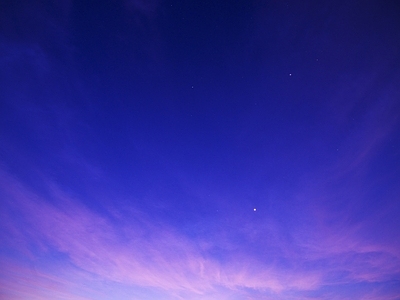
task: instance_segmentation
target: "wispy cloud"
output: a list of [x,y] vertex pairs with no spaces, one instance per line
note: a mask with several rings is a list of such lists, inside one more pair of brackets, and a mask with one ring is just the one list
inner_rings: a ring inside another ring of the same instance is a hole
[[[307,289],[314,288],[320,279],[313,274],[309,275],[302,273],[286,275],[274,266],[264,266],[244,253],[230,253],[229,260],[223,263],[218,261],[195,241],[191,240],[168,226],[132,210],[123,212],[111,211],[107,217],[92,211],[77,201],[71,199],[59,190],[53,189],[52,200],[45,199],[29,191],[19,183],[3,173],[1,179],[2,189],[8,200],[5,206],[10,217],[2,219],[2,227],[11,236],[8,247],[14,248],[24,254],[29,253],[31,258],[55,251],[62,253],[77,267],[112,281],[142,286],[149,286],[173,292],[184,291],[199,295],[213,292],[218,285],[232,290],[244,288],[280,292],[288,288]],[[13,244],[11,240],[20,241]]]
[[[43,181],[45,193],[36,190],[1,169],[0,188],[3,209],[0,223],[4,245],[3,260],[9,256],[7,251],[15,251],[17,257],[37,263],[40,258],[50,259],[54,253],[58,255],[58,259],[86,272],[79,275],[88,282],[93,282],[93,276],[128,287],[138,287],[163,291],[168,297],[185,299],[230,298],[234,295],[239,299],[265,298],[284,299],[312,298],[315,293],[320,295],[322,299],[334,299],[338,294],[332,293],[329,288],[351,285],[367,285],[357,297],[364,295],[373,288],[376,294],[386,293],[389,300],[392,294],[378,286],[383,282],[389,282],[400,279],[400,255],[397,241],[388,242],[388,238],[395,239],[398,234],[397,230],[387,233],[386,241],[376,237],[386,220],[399,208],[388,209],[386,204],[376,209],[363,205],[370,193],[364,189],[370,164],[398,121],[398,115],[391,113],[392,95],[383,98],[386,109],[378,111],[379,102],[367,110],[360,131],[353,130],[345,144],[345,148],[335,163],[315,170],[313,174],[304,179],[304,185],[293,199],[285,203],[295,205],[298,212],[292,207],[287,215],[290,220],[279,220],[272,214],[252,220],[235,213],[235,209],[214,219],[206,221],[205,228],[192,236],[186,231],[172,226],[157,216],[142,212],[131,206],[116,206],[102,201],[97,209],[85,205],[84,199],[74,198],[52,181]],[[16,281],[12,281],[13,276],[31,277],[26,270],[13,268],[8,264],[3,268],[2,283],[5,291],[17,290]],[[52,288],[59,289],[62,300],[65,285],[77,285],[69,276],[62,285],[54,284]],[[37,281],[29,279],[31,283],[23,285],[28,289],[34,289],[35,284],[42,292],[45,279]],[[84,159],[79,159],[78,169],[88,173]],[[398,203],[387,198],[386,203]]]

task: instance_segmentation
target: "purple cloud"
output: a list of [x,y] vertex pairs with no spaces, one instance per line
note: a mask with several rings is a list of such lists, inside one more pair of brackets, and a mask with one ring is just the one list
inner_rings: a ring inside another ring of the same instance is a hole
[[[267,251],[278,248],[279,252],[269,262],[248,253],[239,245],[233,246],[232,236],[222,229],[209,239],[205,236],[194,240],[158,220],[130,208],[120,209],[110,208],[105,215],[90,209],[55,186],[49,186],[50,195],[47,199],[32,191],[3,171],[0,182],[6,209],[1,222],[3,233],[8,238],[6,246],[34,262],[40,257],[48,257],[54,251],[62,256],[64,260],[89,274],[110,282],[117,282],[126,286],[138,286],[159,289],[174,297],[184,296],[193,299],[203,296],[220,297],[233,292],[238,296],[247,288],[250,294],[260,292],[269,293],[276,299],[284,299],[294,291],[303,292],[319,290],[326,285],[335,285],[350,282],[376,282],[388,280],[400,271],[399,254],[358,238],[358,227],[334,228],[321,224],[316,231],[307,230],[308,240],[297,241],[293,244],[279,240],[279,226],[270,222],[260,230],[248,226],[241,233],[258,241],[257,245]],[[8,286],[7,290],[18,289],[7,272],[19,272],[9,266],[3,272],[4,286]],[[219,260],[212,253],[215,245],[226,248],[227,259]],[[39,283],[31,282],[30,288],[42,289]],[[262,235],[276,238],[264,240]]]
[[[2,226],[12,235],[12,240],[18,239],[22,242],[12,246],[25,255],[30,250],[30,258],[49,252],[53,249],[66,255],[71,262],[78,267],[108,280],[129,284],[154,287],[173,292],[185,291],[200,295],[212,292],[218,286],[233,290],[247,288],[280,292],[288,288],[307,289],[315,287],[320,280],[315,274],[297,274],[293,272],[289,276],[272,266],[257,266],[257,262],[244,254],[231,254],[231,259],[225,263],[221,263],[212,258],[200,241],[192,241],[175,230],[133,211],[121,213],[114,212],[108,217],[99,215],[73,200],[59,190],[53,189],[52,203],[29,191],[3,173],[2,180],[2,188],[7,193],[9,211],[19,215],[25,225],[9,218],[3,219]],[[212,241],[203,241],[203,245],[212,243]]]

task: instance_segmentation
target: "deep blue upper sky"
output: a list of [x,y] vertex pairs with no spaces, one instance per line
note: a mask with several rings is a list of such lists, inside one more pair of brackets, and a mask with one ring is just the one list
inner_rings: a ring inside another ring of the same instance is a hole
[[400,224],[397,216],[400,212],[400,89],[400,10],[396,2],[362,1],[163,1],[159,0],[77,1],[3,1],[0,5],[0,203],[3,208],[0,228],[0,295],[16,300],[31,296],[58,299],[116,299],[143,299],[367,299],[398,299],[400,274]]

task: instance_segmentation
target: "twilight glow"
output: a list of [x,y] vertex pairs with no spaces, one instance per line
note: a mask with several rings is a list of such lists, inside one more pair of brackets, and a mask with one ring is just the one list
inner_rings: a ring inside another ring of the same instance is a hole
[[143,300],[169,299],[266,300],[400,300],[400,29],[399,9],[394,5],[372,1],[357,2],[347,1],[164,1],[160,0],[76,1],[23,1],[5,1],[0,13],[0,299]]

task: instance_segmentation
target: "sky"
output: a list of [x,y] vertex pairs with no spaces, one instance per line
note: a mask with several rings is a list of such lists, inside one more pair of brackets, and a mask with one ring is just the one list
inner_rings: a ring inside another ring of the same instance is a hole
[[278,0],[196,1],[142,0],[56,1],[3,0],[0,4],[0,299],[9,300],[161,300],[329,300],[400,300],[400,7],[393,1],[282,1]]

